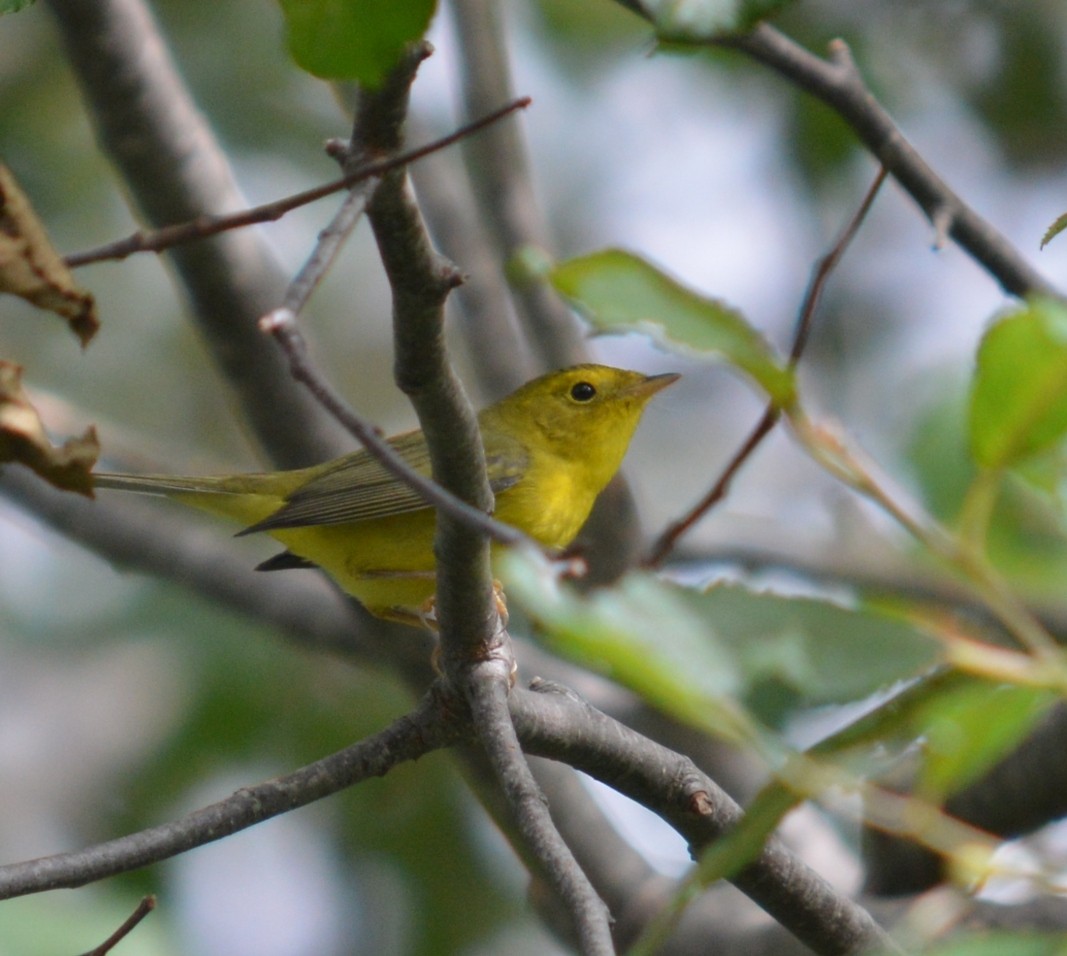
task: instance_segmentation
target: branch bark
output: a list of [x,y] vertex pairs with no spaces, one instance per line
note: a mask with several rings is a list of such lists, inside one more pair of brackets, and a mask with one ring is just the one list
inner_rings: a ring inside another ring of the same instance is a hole
[[783,76],[799,88],[820,99],[841,116],[865,146],[915,200],[936,230],[937,239],[948,234],[1012,295],[1023,296],[1032,294],[1059,295],[1058,291],[1038,273],[1000,232],[963,201],[916,151],[866,85],[844,42],[837,39],[830,44],[830,57],[827,61],[814,55],[765,22],[746,35],[718,41],[720,45],[739,50]]
[[[506,705],[507,692],[515,666],[509,637],[494,605],[487,536],[439,510],[434,548],[437,566],[436,602],[445,677],[471,709],[474,727],[513,810],[521,836],[571,914],[583,954],[605,956],[613,952],[606,910],[551,822],[518,744]],[[445,298],[462,280],[457,268],[433,250],[404,170],[385,174],[367,209],[392,291],[396,378],[399,386],[412,400],[429,446],[434,481],[480,510],[490,512],[493,504],[477,420],[446,355],[443,332]],[[347,163],[357,165],[369,156],[393,153],[401,148],[408,89],[426,49],[415,47],[378,92],[361,92]]]
[[170,822],[81,850],[0,867],[0,900],[57,888],[72,888],[151,864],[213,841],[346,788],[372,776],[382,776],[399,763],[416,759],[459,738],[462,723],[448,717],[435,693],[429,693],[417,709],[371,737],[287,775],[239,790],[229,797]]
[[[413,403],[429,447],[434,481],[480,511],[491,512],[493,500],[485,469],[485,459],[475,415],[445,355],[443,332],[445,298],[463,280],[458,270],[432,249],[404,170],[385,175],[367,210],[392,291],[396,382]],[[438,572],[437,605],[446,673],[451,659],[468,659],[490,643],[498,627],[493,606],[488,541],[484,536],[439,512],[435,545]],[[369,156],[387,155],[401,149],[409,86],[427,50],[416,47],[380,91],[362,93],[346,165],[356,167]]]
[[[500,266],[504,268],[513,256],[528,245],[552,249],[547,226],[534,193],[525,144],[517,123],[503,123],[464,146],[470,177],[482,216],[498,249]],[[466,116],[480,115],[488,101],[513,88],[504,35],[504,8],[493,0],[452,0],[451,9],[461,49],[462,93]],[[513,287],[517,307],[532,345],[548,368],[558,368],[587,360],[587,353],[577,324],[555,293],[542,280]]]
[[[527,752],[562,761],[593,776],[660,815],[686,838],[695,854],[739,823],[744,811],[687,758],[674,753],[618,723],[556,685],[541,685],[532,692],[512,692],[511,709],[518,736]],[[818,954],[853,954],[893,945],[870,914],[796,859],[775,837],[771,839],[758,858],[730,881]]]
[[501,271],[497,247],[478,217],[467,174],[454,155],[441,153],[410,169],[417,196],[436,245],[466,273],[465,281],[450,298],[450,303],[460,307],[465,344],[473,361],[474,371],[483,392],[491,400],[498,400],[537,374],[534,359],[519,327],[507,286]]
[[[145,219],[155,227],[245,206],[225,157],[187,91],[143,0],[49,0],[49,7],[59,27],[102,146],[117,167]],[[194,316],[226,380],[234,388],[254,434],[275,464],[292,467],[318,462],[340,453],[339,431],[289,376],[279,353],[259,333],[255,321],[281,299],[285,276],[260,239],[251,231],[224,235],[169,252]]]

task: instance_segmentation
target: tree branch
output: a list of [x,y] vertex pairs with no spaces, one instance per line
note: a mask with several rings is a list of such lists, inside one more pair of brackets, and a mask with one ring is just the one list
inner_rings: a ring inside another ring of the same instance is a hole
[[120,873],[135,870],[224,837],[272,817],[325,797],[373,776],[381,776],[400,763],[412,760],[459,739],[463,724],[442,708],[435,692],[430,691],[416,710],[374,735],[292,773],[239,790],[226,799],[189,813],[180,819],[81,850],[0,867],[0,900],[57,888],[73,888]]
[[144,896],[134,911],[106,940],[82,956],[106,956],[118,943],[132,932],[157,905],[157,901],[154,895]]
[[655,872],[642,855],[615,830],[580,782],[576,773],[566,765],[534,756],[530,761],[535,778],[548,797],[553,820],[579,864],[609,908],[614,919],[613,936],[620,952],[625,952],[638,937],[647,923],[672,895],[674,881]]
[[[446,677],[470,705],[475,729],[512,808],[525,843],[570,911],[583,953],[595,956],[613,953],[606,910],[555,829],[516,740],[505,700],[515,666],[508,634],[501,623],[493,601],[487,537],[444,512],[439,512],[434,548],[437,564],[437,607]],[[479,509],[489,512],[493,502],[477,420],[449,363],[443,339],[444,300],[461,279],[456,269],[433,250],[404,172],[386,174],[367,209],[393,293],[397,381],[415,407],[429,447],[435,481]],[[358,162],[362,156],[399,150],[408,86],[424,53],[416,48],[379,91],[361,94],[348,162]]]
[[[510,697],[511,712],[520,741],[527,752],[563,761],[616,789],[660,815],[686,838],[695,854],[736,826],[742,820],[743,810],[687,758],[674,753],[618,723],[556,685],[535,684],[535,693],[515,690]],[[851,954],[888,945],[888,937],[867,911],[840,893],[793,856],[779,840],[772,837],[757,859],[733,876],[730,881],[800,939],[819,953]]]
[[581,952],[587,956],[613,956],[615,949],[612,941],[609,912],[554,824],[546,801],[523,755],[508,709],[508,677],[493,673],[479,674],[486,665],[477,665],[470,675],[472,720],[513,813],[520,834],[572,919],[574,932]]
[[[316,400],[366,448],[390,474],[419,493],[427,503],[471,529],[501,543],[538,545],[517,529],[493,520],[485,510],[474,507],[408,465],[372,425],[352,409],[309,360],[307,344],[295,321],[314,289],[324,276],[342,245],[372,200],[384,174],[400,171],[405,164],[398,159],[414,155],[415,151],[367,163],[358,161],[357,155],[374,155],[381,148],[376,144],[365,149],[359,146],[342,151],[341,160],[348,166],[355,166],[357,171],[347,175],[340,181],[353,183],[352,190],[329,226],[321,232],[315,250],[290,284],[281,306],[260,319],[260,328],[274,337],[287,357],[292,376],[307,387]],[[391,92],[391,96],[363,96],[362,103],[367,104],[364,137],[389,137],[388,123],[402,123],[404,114],[392,115],[396,105],[391,101],[403,93],[406,103],[406,87]],[[451,142],[491,124],[507,113],[526,104],[529,100],[518,100],[465,127],[447,139]],[[364,175],[369,170],[379,171],[374,175]]]
[[[741,446],[734,454],[708,492],[680,518],[668,525],[658,538],[644,562],[645,567],[658,568],[684,535],[727,495],[734,478],[765,438],[776,426],[782,415],[782,408],[772,400]],[[817,260],[798,313],[787,365],[793,371],[799,362],[809,337],[813,319],[826,283],[863,223],[888,172],[882,167],[867,191],[860,205],[828,252]]]
[[[465,147],[471,182],[484,221],[499,252],[500,265],[505,267],[515,254],[529,245],[552,249],[548,228],[535,197],[526,150],[519,127],[514,123],[503,123]],[[461,49],[462,93],[467,117],[481,115],[487,102],[513,88],[503,32],[504,8],[494,0],[451,0],[452,14]],[[555,293],[542,280],[523,283],[513,290],[524,326],[543,362],[550,368],[562,367],[586,360],[587,354],[577,323]]]
[[[443,336],[444,303],[448,293],[462,281],[459,271],[432,249],[404,170],[385,174],[367,211],[392,290],[396,377],[398,385],[412,401],[428,444],[435,482],[484,514],[491,511],[493,499],[486,474],[484,453],[475,415],[446,357]],[[482,657],[495,639],[499,627],[493,603],[488,542],[484,534],[439,512],[435,545],[437,564],[437,610],[446,674],[452,662]],[[358,167],[366,155],[388,155],[400,149],[410,83],[426,51],[416,47],[379,92],[362,92],[348,158],[344,162]]]
[[1024,259],[1008,240],[960,198],[921,157],[867,87],[844,42],[837,39],[830,44],[830,60],[824,60],[812,54],[765,22],[747,34],[715,41],[722,46],[737,49],[769,67],[837,112],[876,158],[918,203],[939,235],[949,235],[993,276],[1007,292],[1019,297],[1032,294],[1058,295],[1057,291]]
[[443,487],[434,480],[416,471],[399,456],[377,428],[353,410],[342,397],[318,371],[308,357],[308,349],[293,312],[283,306],[260,319],[260,327],[275,339],[287,357],[293,377],[306,386],[320,404],[342,424],[390,474],[419,493],[426,502],[463,525],[503,544],[539,546],[518,529],[495,520],[486,512],[472,506]]
[[[464,146],[471,188],[505,273],[514,257],[530,246],[551,250],[556,246],[534,191],[525,143],[518,123],[501,123]],[[513,88],[504,33],[505,7],[493,0],[450,0],[461,51],[462,91],[466,116],[476,116],[502,92]],[[601,584],[616,578],[636,560],[641,544],[633,497],[622,475],[617,474],[598,500],[580,538],[590,569],[587,581]],[[512,286],[513,299],[529,342],[547,368],[558,368],[589,360],[583,330],[548,282],[528,277]]]
[[454,153],[437,155],[410,169],[418,200],[437,247],[466,272],[465,282],[455,290],[448,302],[459,305],[464,340],[482,391],[492,400],[501,398],[536,375],[537,367],[519,327],[512,300],[501,270],[497,246],[484,228],[475,207],[468,176]]
[[[722,36],[710,41],[692,42],[738,50],[780,74],[796,86],[823,101],[845,121],[860,140],[920,206],[935,230],[935,245],[939,245],[945,235],[950,236],[995,278],[1006,292],[1018,296],[1037,294],[1057,296],[1061,294],[1026,261],[1008,240],[957,195],[912,146],[864,82],[845,42],[839,39],[830,42],[828,61],[816,56],[764,21],[747,33]],[[642,0],[616,0],[621,5],[652,23],[653,19]]]
[[[371,618],[363,621],[358,632],[352,628],[354,607],[339,601],[323,600],[329,593],[308,583],[315,578],[266,580],[233,555],[228,545],[183,519],[165,523],[153,508],[149,534],[143,512],[126,501],[119,507],[60,494],[19,469],[8,468],[0,476],[0,491],[39,514],[53,526],[115,561],[165,576],[278,627],[305,645],[392,663],[407,675],[410,687],[426,687],[427,670],[425,645],[401,639],[412,635],[411,628],[392,628]],[[707,833],[685,815],[687,792],[678,795],[678,771],[663,773],[663,768],[692,766],[689,761],[630,731],[587,706],[567,704],[562,713],[559,694],[515,694],[522,698],[522,712],[516,723],[529,751],[570,762],[654,809],[681,801],[684,824],[678,828],[698,847],[720,833],[740,812],[732,803],[734,817],[726,816]],[[772,890],[765,885],[751,895],[777,917]],[[691,786],[712,793],[715,785],[702,776],[694,776]],[[780,893],[805,892],[806,882],[801,878],[794,888],[782,887]],[[594,754],[604,738],[613,743],[598,758]],[[637,753],[630,747],[634,740],[642,743]],[[841,931],[846,932],[851,920],[845,919]],[[566,814],[566,802],[556,809]],[[367,638],[354,644],[357,634]]]
[[[245,206],[225,157],[191,99],[143,0],[49,0],[103,147],[115,163],[146,220],[155,227]],[[247,230],[170,251],[196,320],[226,380],[235,389],[254,434],[276,464],[295,467],[330,458],[339,452],[337,428],[290,378],[277,351],[257,332],[256,319],[275,305],[282,293],[283,274],[262,240]]]
[[202,240],[220,233],[256,224],[277,221],[289,212],[345,189],[351,189],[392,169],[407,165],[450,146],[508,114],[529,105],[529,98],[519,98],[448,134],[383,161],[368,163],[352,174],[280,199],[229,214],[201,215],[195,219],[163,226],[153,231],[140,230],[125,238],[83,252],[65,255],[64,262],[72,268],[107,260],[121,260],[139,252],[159,252],[181,244]]

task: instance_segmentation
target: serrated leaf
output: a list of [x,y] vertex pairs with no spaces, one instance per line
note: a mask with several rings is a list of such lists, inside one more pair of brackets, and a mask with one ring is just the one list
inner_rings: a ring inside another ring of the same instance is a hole
[[857,700],[894,681],[913,677],[936,662],[941,645],[905,621],[873,610],[845,608],[827,601],[754,592],[732,584],[699,591],[643,573],[632,572],[614,586],[583,595],[554,579],[540,562],[511,555],[502,569],[508,595],[543,627],[553,647],[618,680],[681,719],[721,735],[741,711],[736,702],[770,680],[789,686],[812,704]]
[[1053,693],[1030,687],[1006,685],[992,685],[983,681],[975,681],[957,687],[928,701],[915,716],[915,729],[925,740],[917,790],[925,798],[938,802],[977,779],[1017,745],[1030,731],[1057,698]]
[[913,677],[935,664],[941,650],[936,640],[903,618],[875,608],[842,606],[828,600],[753,591],[739,585],[721,584],[704,591],[684,590],[685,600],[730,651],[748,684],[771,679],[792,687],[811,703],[821,704],[857,700],[896,681]]
[[21,368],[13,363],[0,360],[0,463],[13,462],[24,464],[56,487],[92,497],[92,483],[90,472],[100,452],[94,429],[90,427],[81,438],[70,439],[61,446],[55,447],[49,442],[39,415],[24,392],[21,382]]
[[721,302],[697,294],[637,255],[620,249],[607,249],[560,263],[549,272],[549,278],[557,290],[570,299],[597,328],[607,331],[638,330],[651,335],[668,347],[700,356],[716,353],[753,377],[778,405],[788,405],[794,399],[794,379],[791,371],[778,361],[769,345],[739,312]]
[[1039,248],[1043,249],[1050,241],[1067,228],[1067,212],[1058,217],[1047,229],[1041,240]]
[[0,291],[17,295],[39,307],[56,313],[65,319],[85,347],[99,328],[93,296],[77,285],[70,271],[53,247],[45,229],[8,168],[0,162]]
[[286,20],[288,48],[296,63],[309,73],[324,79],[349,79],[371,88],[377,87],[396,64],[406,46],[424,35],[435,10],[435,0],[326,0],[279,0]]
[[731,656],[680,599],[674,588],[648,574],[631,573],[614,586],[585,595],[558,581],[543,558],[514,552],[506,556],[501,569],[509,597],[542,627],[552,647],[615,679],[679,719],[715,735],[738,739],[745,736],[744,718],[739,716],[733,697],[741,684]]
[[976,373],[970,401],[969,428],[972,453],[979,464],[992,469],[1010,467],[1061,439],[1067,431],[1067,307],[1053,300],[1035,299],[1022,308],[997,321],[986,333],[979,348]]

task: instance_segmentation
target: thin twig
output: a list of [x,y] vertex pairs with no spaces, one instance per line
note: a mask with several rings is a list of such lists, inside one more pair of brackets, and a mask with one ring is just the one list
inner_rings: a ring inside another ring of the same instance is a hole
[[469,732],[469,726],[450,708],[442,707],[433,688],[414,711],[372,736],[287,775],[236,791],[229,797],[170,822],[80,850],[12,864],[0,866],[0,900],[57,888],[74,888],[116,874],[136,870],[222,838],[277,815],[308,804],[374,776],[382,776],[396,766],[453,743]]
[[830,57],[827,61],[811,53],[765,22],[747,34],[717,40],[718,45],[737,49],[774,70],[799,87],[827,104],[844,119],[861,141],[921,207],[935,229],[935,239],[948,235],[972,256],[1009,293],[1020,296],[1038,293],[1057,297],[1060,293],[1025,260],[1009,241],[975,211],[938,176],[906,138],[867,87],[844,41],[834,40],[830,45]]
[[[411,468],[382,437],[380,431],[356,413],[310,362],[306,343],[296,321],[312,292],[329,267],[349,233],[366,210],[383,175],[403,168],[414,158],[420,158],[475,132],[530,102],[526,99],[511,103],[445,137],[396,157],[368,164],[359,161],[357,170],[338,181],[352,186],[353,190],[330,224],[320,235],[314,251],[288,288],[282,306],[260,319],[260,328],[275,339],[287,357],[293,377],[306,386],[319,403],[328,411],[395,477],[419,493],[429,504],[494,540],[507,544],[534,543],[518,530],[494,521],[489,515],[455,496],[433,480]],[[361,150],[360,156],[380,150],[380,143],[371,150]]]
[[134,911],[107,939],[98,946],[87,952],[82,956],[105,956],[141,922],[146,916],[156,908],[157,902],[155,895],[147,895],[141,899]]
[[789,355],[789,368],[795,368],[803,354],[812,328],[814,314],[821,300],[825,286],[830,276],[841,260],[866,218],[888,174],[887,168],[883,165],[879,170],[857,209],[845,227],[834,246],[816,263],[805,295],[792,346]]
[[328,271],[344,243],[363,215],[368,200],[378,180],[372,177],[359,183],[359,188],[353,188],[327,227],[320,232],[313,252],[289,285],[281,306],[295,317],[300,315],[313,292]]
[[292,312],[282,307],[260,319],[260,328],[275,339],[288,359],[293,377],[304,385],[321,405],[331,413],[341,425],[367,449],[389,473],[421,495],[428,504],[473,529],[502,544],[540,547],[519,530],[496,520],[486,513],[460,499],[430,478],[416,471],[400,458],[378,429],[353,410],[344,399],[318,371],[308,357],[306,344]]
[[123,239],[79,253],[70,254],[63,259],[72,268],[100,261],[125,258],[139,252],[158,252],[178,245],[203,239],[230,230],[261,223],[276,221],[295,209],[412,163],[435,152],[442,150],[478,132],[517,110],[526,108],[531,102],[530,97],[521,97],[510,102],[440,138],[391,158],[367,163],[354,172],[316,187],[232,214],[202,215],[193,220],[174,224],[150,231],[138,231]]
[[[736,474],[780,420],[782,411],[781,407],[772,401],[768,406],[752,431],[732,457],[707,494],[682,517],[669,525],[656,542],[643,565],[652,568],[659,566],[674,549],[680,539],[720,501],[724,499]],[[867,215],[887,175],[886,167],[882,167],[867,191],[860,205],[831,249],[816,262],[799,311],[787,364],[790,369],[795,369],[802,355],[810,334],[814,315],[827,280],[840,261]]]

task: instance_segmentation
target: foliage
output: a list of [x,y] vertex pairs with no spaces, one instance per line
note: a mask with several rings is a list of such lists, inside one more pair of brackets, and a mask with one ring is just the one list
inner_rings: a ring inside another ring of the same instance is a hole
[[681,351],[689,350],[701,355],[712,353],[721,354],[731,363],[751,375],[776,403],[789,404],[793,397],[792,374],[781,367],[760,335],[737,311],[724,304],[701,296],[687,289],[640,257],[619,249],[608,249],[561,263],[552,268],[550,278],[554,286],[579,307],[596,328],[610,332],[622,332],[632,329],[649,332],[658,340]]
[[[971,853],[989,866],[987,826],[959,810],[974,789],[1054,713],[1067,688],[1067,666],[1059,651],[1067,546],[1067,310],[1046,283],[1006,308],[992,297],[975,304],[973,271],[951,292],[958,324],[969,327],[951,375],[927,360],[908,310],[933,326],[941,274],[908,298],[909,282],[929,267],[892,244],[925,251],[923,240],[903,239],[874,216],[816,311],[811,345],[796,369],[779,357],[769,301],[801,310],[798,277],[826,243],[819,233],[802,251],[789,248],[818,216],[835,221],[856,203],[858,139],[823,107],[790,100],[745,61],[747,29],[771,15],[817,50],[828,35],[849,39],[876,92],[905,117],[922,114],[924,95],[954,103],[998,148],[1005,183],[1021,178],[1011,163],[1036,170],[1057,153],[1055,129],[1062,129],[1063,91],[1031,69],[1063,20],[1055,5],[978,5],[955,23],[941,10],[918,22],[884,4],[834,9],[775,1],[627,4],[658,53],[625,106],[650,128],[678,110],[681,130],[708,93],[765,108],[774,157],[762,159],[757,189],[785,181],[797,197],[764,199],[771,223],[796,218],[778,248],[795,254],[776,261],[759,240],[760,218],[732,207],[728,185],[715,186],[723,232],[686,226],[696,200],[671,205],[664,184],[685,169],[684,138],[621,156],[591,134],[603,175],[632,175],[644,162],[671,229],[700,245],[697,277],[573,195],[597,190],[557,156],[559,258],[515,274],[543,236],[524,235],[481,268],[502,296],[510,267],[517,315],[531,350],[556,355],[551,322],[530,319],[531,300],[574,307],[614,364],[664,363],[685,369],[700,407],[650,414],[646,434],[659,430],[659,455],[646,449],[639,486],[656,490],[648,506],[655,522],[688,504],[685,481],[709,485],[752,407],[768,399],[785,418],[790,459],[768,446],[751,456],[737,484],[759,473],[774,489],[771,539],[781,554],[765,559],[766,535],[726,547],[730,528],[694,540],[698,571],[635,569],[595,590],[563,578],[545,555],[508,553],[501,566],[515,633],[626,690],[667,747],[722,740],[743,752],[764,783],[751,794],[750,815],[676,886],[664,912],[674,919],[714,879],[738,873],[762,848],[766,837],[799,801],[854,815],[945,859],[949,877]],[[362,658],[356,668],[331,656],[295,653],[232,611],[251,614],[223,585],[201,584],[198,599],[166,586],[79,599],[64,625],[60,587],[26,589],[40,614],[18,611],[17,585],[0,583],[0,631],[14,660],[42,656],[88,669],[97,658],[132,656],[143,640],[167,649],[172,701],[156,737],[132,730],[120,758],[93,752],[103,769],[53,828],[78,846],[165,821],[205,780],[284,773],[369,736],[409,709],[415,673],[426,675],[427,641],[411,633]],[[185,468],[191,446],[239,459],[230,395],[212,376],[199,341],[173,324],[177,309],[167,277],[139,260],[79,273],[77,286],[52,248],[113,239],[128,223],[85,133],[63,133],[71,89],[43,83],[34,54],[20,83],[0,78],[0,127],[37,213],[22,216],[52,275],[44,290],[70,321],[96,298],[106,320],[78,369],[25,303],[5,297],[0,457],[64,475],[76,458],[77,491],[96,455],[95,435],[56,448],[43,425],[73,433],[98,409],[123,417],[123,429],[102,426],[105,451],[122,447],[124,429],[148,429],[125,444]],[[344,911],[363,868],[381,865],[398,889],[377,911],[344,924],[384,952],[532,951],[551,945],[527,917],[514,866],[468,799],[467,785],[441,755],[395,769],[326,803],[318,820],[346,881],[329,904]],[[194,80],[222,100],[239,88],[217,117],[243,176],[270,196],[330,175],[308,160],[309,129],[319,132],[321,85],[291,67],[256,6],[220,15],[243,17],[269,93],[260,102],[211,48],[211,23],[180,2],[160,6],[177,52],[204,69]],[[280,0],[289,52],[302,71],[378,90],[406,47],[427,33],[436,6],[431,2]],[[388,311],[372,250],[345,253],[343,282],[327,283],[306,317],[320,326],[322,366],[381,421],[396,407],[378,404],[388,385]],[[577,102],[604,102],[599,15],[545,1],[522,41],[534,44]],[[973,938],[962,933],[922,949],[930,954],[1059,953],[1063,938],[1020,932]],[[114,893],[129,895],[177,880],[166,864],[113,882],[92,912],[77,917],[90,937],[116,922]],[[979,78],[945,40],[982,34],[998,68]],[[466,336],[472,356],[492,353],[493,329],[470,303],[451,344]],[[54,57],[36,8],[3,21],[11,35],[25,29],[27,50]],[[326,221],[306,212],[284,236],[293,263]],[[741,526],[760,498],[736,490],[724,506],[731,522]],[[479,227],[505,247],[493,210],[508,205],[497,197],[481,203]],[[705,160],[728,177],[729,163],[715,163],[744,146],[722,134]],[[612,21],[611,40],[633,61],[634,22]],[[1026,873],[1031,893],[1054,883],[1053,860]],[[730,263],[758,262],[739,300]],[[740,395],[707,371],[714,363],[742,374]],[[292,637],[300,629],[275,608],[260,618]],[[81,165],[64,160],[63,137],[80,135]],[[460,360],[468,379],[490,376],[483,360]],[[871,435],[881,467],[873,466],[853,434]],[[440,205],[431,180],[417,182],[427,210]],[[759,295],[787,273],[791,284],[778,300]],[[137,670],[115,670],[133,702]],[[672,924],[648,922],[645,948]],[[678,76],[698,94],[687,100],[669,85]],[[210,340],[224,372],[235,356]],[[669,56],[713,42],[702,58]],[[922,64],[895,77],[884,62]],[[8,925],[24,937],[27,918],[17,911]],[[513,373],[527,356],[494,358]],[[456,199],[468,212],[479,207],[463,188]],[[180,948],[146,935],[153,952]],[[471,156],[464,178],[486,175]],[[69,401],[65,409],[46,395],[49,386]],[[1045,234],[1043,246],[1064,227],[1062,217]]]
[[396,63],[404,47],[424,34],[435,9],[434,0],[416,0],[399,5],[385,0],[280,0],[286,20],[289,49],[295,61],[311,74],[326,79],[351,79],[376,88]]

